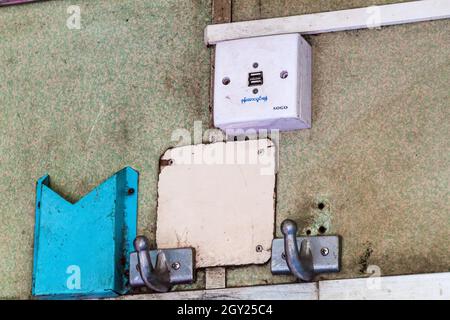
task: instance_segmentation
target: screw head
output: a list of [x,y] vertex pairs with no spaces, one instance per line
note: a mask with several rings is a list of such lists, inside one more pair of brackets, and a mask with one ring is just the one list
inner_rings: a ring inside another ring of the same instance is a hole
[[286,79],[288,76],[288,71],[285,70],[280,73],[280,78],[282,79]]
[[135,189],[133,188],[129,188],[127,192],[128,192],[128,195],[131,195],[135,193]]
[[261,245],[257,245],[256,248],[256,252],[262,252],[263,251],[263,247]]
[[323,256],[327,256],[329,253],[329,249],[325,247],[323,249],[322,247],[320,251],[322,255]]
[[171,269],[178,270],[179,270],[181,266],[182,265],[178,262],[173,262],[175,263],[172,263],[171,267],[173,268]]
[[286,254],[284,252],[281,254],[281,258],[284,260],[286,260]]
[[254,90],[253,88],[253,94],[257,94],[259,91],[259,90],[255,88]]
[[223,86],[224,85],[229,85],[231,81],[230,78],[226,77],[222,79]]
[[259,65],[256,61],[254,64],[253,62],[253,68],[255,68],[255,69],[259,67]]

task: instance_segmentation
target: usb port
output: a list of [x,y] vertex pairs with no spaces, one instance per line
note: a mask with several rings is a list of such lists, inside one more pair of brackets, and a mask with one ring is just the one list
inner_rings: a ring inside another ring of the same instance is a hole
[[255,72],[249,73],[248,78],[248,85],[249,87],[254,86],[258,86],[263,85],[263,72],[261,71],[259,72]]

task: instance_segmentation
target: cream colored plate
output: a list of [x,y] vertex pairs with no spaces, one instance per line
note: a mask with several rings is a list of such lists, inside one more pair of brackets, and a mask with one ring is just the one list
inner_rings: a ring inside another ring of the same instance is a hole
[[204,267],[252,264],[262,264],[267,262],[271,255],[271,244],[274,234],[274,207],[276,148],[268,138],[259,140],[243,141],[180,147],[168,150],[162,158],[163,166],[159,177],[158,194],[157,231],[156,238],[158,248],[194,247],[196,251],[196,268]]

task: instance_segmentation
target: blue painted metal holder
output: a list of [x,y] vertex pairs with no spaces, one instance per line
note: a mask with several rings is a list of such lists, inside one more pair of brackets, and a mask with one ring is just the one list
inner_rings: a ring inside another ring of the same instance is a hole
[[138,188],[138,172],[130,167],[126,167],[111,177],[74,204],[67,201],[50,188],[50,179],[47,174],[38,180],[36,190],[36,213],[32,294],[44,298],[94,298],[111,297],[126,293],[128,289],[129,257],[133,249],[133,241],[136,236]]

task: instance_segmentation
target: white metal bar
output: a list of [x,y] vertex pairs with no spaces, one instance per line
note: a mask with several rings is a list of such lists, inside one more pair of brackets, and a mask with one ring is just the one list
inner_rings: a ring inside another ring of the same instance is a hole
[[450,272],[444,273],[422,274],[363,278],[339,280],[328,280],[311,283],[303,283],[232,288],[209,290],[184,291],[164,293],[132,295],[123,296],[115,299],[136,300],[177,300],[181,299],[196,300],[224,300],[231,299],[244,300],[248,299],[285,300],[344,300],[349,299],[366,300],[375,300],[379,299],[386,300],[406,299],[415,300],[425,299],[432,300],[450,300]]
[[135,300],[318,300],[318,292],[317,283],[302,283],[300,284],[294,284],[274,285],[234,288],[207,290],[185,291],[151,294],[129,295],[114,299]]
[[450,273],[436,273],[434,274],[408,275],[402,276],[376,277],[356,279],[321,281],[319,283],[319,299],[322,300],[420,300],[446,300],[450,299]]
[[369,28],[392,25],[434,20],[450,18],[450,0],[422,0],[395,4],[376,6],[345,10],[310,14],[278,18],[212,25],[207,26],[205,30],[205,44],[212,45],[222,41],[261,36],[291,33],[314,34],[347,30]]

